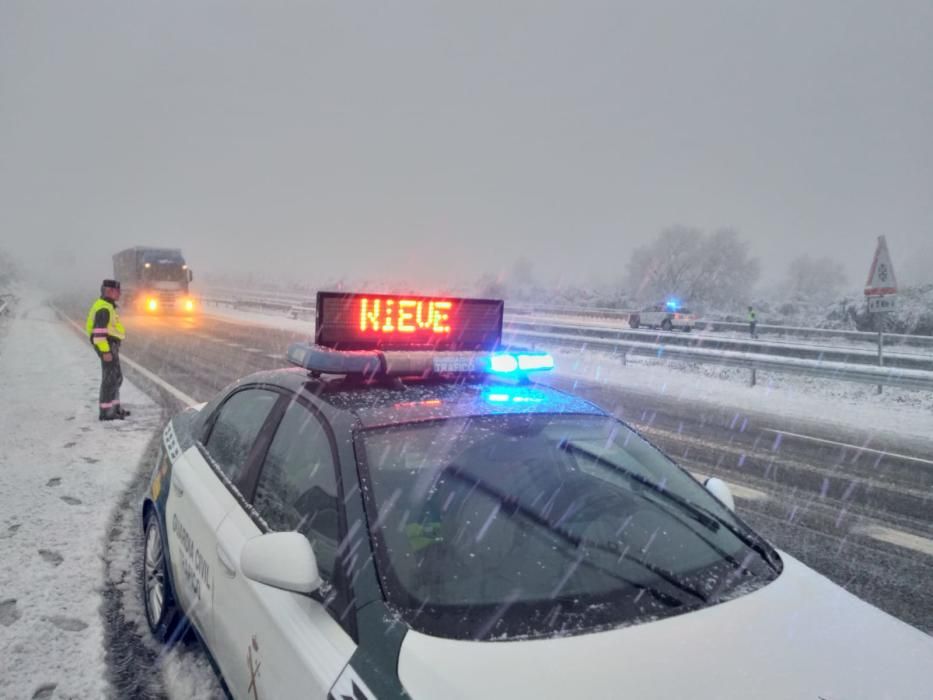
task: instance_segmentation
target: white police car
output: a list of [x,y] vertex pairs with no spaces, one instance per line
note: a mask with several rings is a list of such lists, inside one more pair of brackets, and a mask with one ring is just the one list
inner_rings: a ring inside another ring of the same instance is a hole
[[706,489],[627,426],[586,401],[525,380],[527,372],[553,364],[545,354],[500,351],[502,302],[321,293],[317,301],[316,345],[292,345],[288,357],[297,368],[251,374],[202,407],[176,416],[164,431],[164,449],[143,505],[145,605],[148,623],[159,640],[173,640],[185,617],[203,639],[234,698],[553,698],[594,697],[681,698],[920,698],[933,686],[933,639],[852,596],[767,543],[733,513],[728,489],[719,481]]
[[629,326],[635,330],[641,327],[656,328],[667,331],[676,329],[690,332],[696,323],[696,317],[689,309],[682,307],[677,300],[669,300],[668,302],[652,305],[629,315]]

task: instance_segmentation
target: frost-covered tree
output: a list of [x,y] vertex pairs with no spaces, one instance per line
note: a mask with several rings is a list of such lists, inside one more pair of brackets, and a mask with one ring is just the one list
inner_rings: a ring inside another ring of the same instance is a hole
[[507,269],[503,268],[496,274],[488,272],[481,275],[474,285],[475,292],[482,296],[490,298],[505,298],[513,302],[537,300],[541,302],[542,292],[541,287],[536,281],[533,264],[528,258],[520,257],[513,262]]
[[17,278],[17,267],[13,260],[4,251],[0,250],[0,288],[4,288],[9,285],[12,279]]
[[483,273],[475,284],[476,293],[483,298],[492,298],[501,299],[507,296],[507,288],[503,276],[490,273]]
[[673,296],[690,303],[723,306],[741,305],[747,302],[752,290],[760,275],[760,261],[750,256],[748,244],[732,229],[723,229],[707,234],[696,228],[678,226],[666,229],[651,243],[634,250],[627,266],[628,279],[634,296],[644,302],[662,300]]
[[787,293],[790,297],[800,299],[829,300],[845,285],[847,278],[843,265],[839,262],[828,257],[814,258],[808,255],[802,255],[792,260],[789,265],[785,283]]
[[897,275],[897,281],[904,286],[910,285],[919,286],[933,284],[933,270],[930,263],[933,258],[933,244],[914,245],[905,258],[895,260],[895,268]]

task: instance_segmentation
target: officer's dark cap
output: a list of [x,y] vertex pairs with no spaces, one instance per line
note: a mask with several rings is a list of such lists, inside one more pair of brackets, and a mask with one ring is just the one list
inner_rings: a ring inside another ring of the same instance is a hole
[[102,288],[109,288],[120,289],[120,283],[118,280],[108,279],[104,279],[102,283]]

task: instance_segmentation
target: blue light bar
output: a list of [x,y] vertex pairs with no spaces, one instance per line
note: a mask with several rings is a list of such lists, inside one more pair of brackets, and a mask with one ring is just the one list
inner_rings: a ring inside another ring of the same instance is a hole
[[498,373],[511,373],[517,371],[519,367],[517,358],[512,354],[493,354],[489,359],[489,366],[491,372]]
[[680,306],[680,301],[675,298],[670,298],[666,303],[667,308],[675,312]]
[[552,356],[548,353],[538,353],[534,354],[519,354],[517,357],[519,371],[529,371],[550,370],[554,368],[554,361]]
[[500,352],[489,356],[489,371],[498,374],[510,374],[537,371],[554,369],[554,359],[549,353],[533,352]]

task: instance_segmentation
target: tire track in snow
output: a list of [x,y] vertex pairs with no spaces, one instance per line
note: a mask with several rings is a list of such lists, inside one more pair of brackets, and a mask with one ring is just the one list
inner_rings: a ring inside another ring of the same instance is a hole
[[[151,466],[157,459],[161,444],[161,434],[156,434],[150,443],[132,482],[115,506],[108,531],[108,541],[104,560],[105,576],[101,614],[104,620],[106,658],[110,681],[115,698],[140,698],[144,700],[168,700],[175,698],[221,699],[225,697],[203,646],[193,633],[182,634],[173,645],[161,645],[152,637],[146,621],[142,596],[142,534],[139,505],[147,487]],[[163,402],[163,419],[167,412]]]

